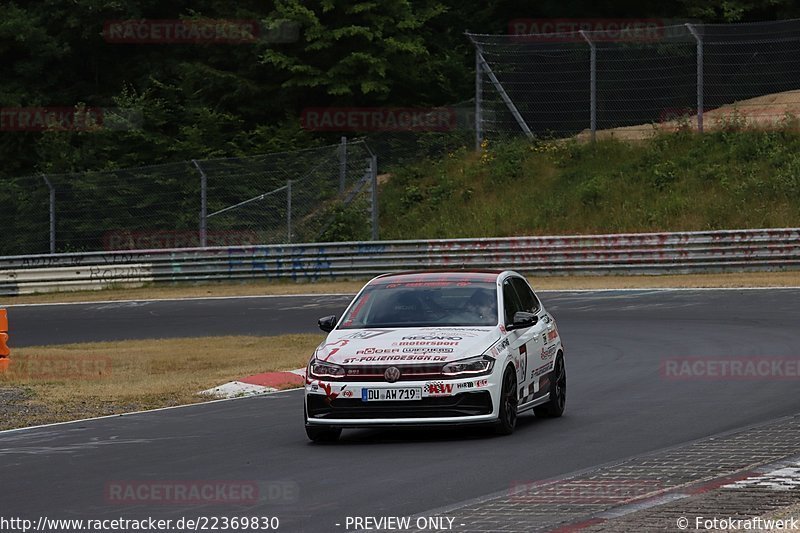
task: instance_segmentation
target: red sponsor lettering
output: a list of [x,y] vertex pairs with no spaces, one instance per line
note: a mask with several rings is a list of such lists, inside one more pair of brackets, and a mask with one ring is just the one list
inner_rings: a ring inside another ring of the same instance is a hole
[[454,387],[452,383],[430,383],[426,385],[429,395],[448,395],[452,393]]

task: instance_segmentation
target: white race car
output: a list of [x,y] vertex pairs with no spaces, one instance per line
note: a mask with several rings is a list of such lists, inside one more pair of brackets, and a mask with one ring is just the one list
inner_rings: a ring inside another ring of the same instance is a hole
[[566,376],[563,345],[553,317],[547,312],[523,276],[513,271],[438,271],[382,275],[369,281],[354,298],[339,321],[334,315],[319,319],[319,327],[330,335],[317,347],[307,366],[304,408],[305,431],[312,441],[336,441],[345,427],[358,427],[465,424],[494,424],[498,433],[512,434],[519,413],[532,409],[537,416],[558,417],[564,412],[566,397]]

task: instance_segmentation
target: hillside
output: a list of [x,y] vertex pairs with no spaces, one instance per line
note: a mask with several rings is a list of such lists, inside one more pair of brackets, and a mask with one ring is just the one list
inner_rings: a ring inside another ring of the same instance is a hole
[[488,142],[480,155],[463,149],[437,161],[427,160],[395,172],[381,189],[381,239],[437,238],[744,228],[797,226],[800,222],[800,133],[790,125],[766,131],[725,127],[701,136],[685,128],[674,132],[661,132],[635,143],[602,137],[594,144],[573,140]]

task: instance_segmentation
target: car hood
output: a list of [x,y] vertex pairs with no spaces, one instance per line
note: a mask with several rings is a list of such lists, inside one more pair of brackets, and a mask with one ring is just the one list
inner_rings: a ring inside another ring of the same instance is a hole
[[501,338],[499,327],[449,327],[445,328],[425,327],[421,328],[378,329],[354,329],[334,330],[318,348],[315,354],[318,359],[346,365],[384,365],[388,363],[409,364],[424,364],[434,362],[448,362],[482,354]]

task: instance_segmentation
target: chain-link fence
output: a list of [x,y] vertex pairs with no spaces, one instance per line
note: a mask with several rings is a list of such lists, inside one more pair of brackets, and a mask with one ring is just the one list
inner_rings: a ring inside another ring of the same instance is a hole
[[303,150],[250,157],[191,161],[111,171],[32,176],[4,179],[0,192],[0,229],[0,256],[41,253],[221,246],[338,240],[367,240],[377,238],[377,160],[364,141],[349,142],[344,138],[341,144]]
[[620,138],[641,138],[659,130],[686,128],[704,130],[748,126],[763,128],[793,125],[800,111],[800,20],[742,24],[684,24],[662,27],[656,32],[637,34],[601,31],[577,31],[561,33],[505,35],[467,34],[476,49],[477,141],[520,134],[542,137],[613,135]]
[[379,157],[379,172],[384,173],[391,173],[395,168],[415,163],[425,158],[440,158],[444,154],[457,151],[462,148],[473,148],[475,133],[475,107],[474,100],[468,100],[430,110],[442,110],[452,117],[445,131],[386,131],[369,133],[365,138],[370,147]]

